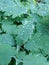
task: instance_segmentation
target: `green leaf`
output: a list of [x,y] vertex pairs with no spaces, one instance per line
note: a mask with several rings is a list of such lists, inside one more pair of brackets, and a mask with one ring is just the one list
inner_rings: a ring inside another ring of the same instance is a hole
[[41,16],[45,16],[49,15],[49,5],[48,4],[44,4],[40,3],[39,5],[38,3],[38,7],[36,13]]
[[12,57],[14,57],[15,53],[15,49],[13,48],[8,44],[4,44],[0,43],[0,65],[8,65],[8,63],[10,63]]
[[[24,24],[24,25],[20,25],[20,26],[18,26],[18,30],[17,30],[18,37],[16,39],[17,42],[19,42],[20,41],[20,44],[21,44],[21,42],[23,43],[25,43],[28,39],[30,39],[33,33],[34,25],[33,25],[33,22],[30,21],[26,21]],[[23,40],[21,41],[21,40]],[[18,39],[18,40],[17,40]],[[23,42],[22,41],[23,41]],[[19,43],[18,43],[19,44]]]
[[3,31],[9,34],[16,34],[15,31],[17,28],[17,26],[13,24],[12,25],[12,21],[8,21],[4,20],[6,21],[2,21],[2,27]]
[[26,13],[27,12],[25,7],[21,4],[21,5],[18,4],[12,0],[1,0],[0,3],[0,11],[5,12],[4,15],[6,16],[10,16],[11,14],[13,19],[14,18],[21,15],[22,14]]
[[49,35],[40,33],[36,33],[30,41],[29,41],[25,44],[25,48],[28,50],[32,50],[30,51],[34,50],[43,49],[46,54],[49,54]]
[[14,41],[13,37],[11,35],[7,34],[4,34],[0,35],[0,43],[5,44],[14,45],[15,44]]
[[[18,52],[17,55],[18,60],[22,60],[25,56],[27,54],[24,52]],[[21,62],[22,61],[20,61],[20,62]]]
[[49,27],[49,15],[42,17],[40,17],[38,22],[41,24],[48,25]]
[[31,55],[26,55],[24,59],[23,65],[48,65],[48,63],[45,57],[40,54],[33,54],[35,55],[29,54]]

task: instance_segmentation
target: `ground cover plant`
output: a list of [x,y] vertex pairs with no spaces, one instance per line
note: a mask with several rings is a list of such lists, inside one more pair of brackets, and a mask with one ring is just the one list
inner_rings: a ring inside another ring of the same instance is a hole
[[49,65],[49,0],[0,0],[0,65]]

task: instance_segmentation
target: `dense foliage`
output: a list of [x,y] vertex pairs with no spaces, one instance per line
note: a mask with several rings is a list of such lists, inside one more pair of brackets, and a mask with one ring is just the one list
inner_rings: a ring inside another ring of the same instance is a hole
[[49,65],[49,0],[0,0],[0,65]]

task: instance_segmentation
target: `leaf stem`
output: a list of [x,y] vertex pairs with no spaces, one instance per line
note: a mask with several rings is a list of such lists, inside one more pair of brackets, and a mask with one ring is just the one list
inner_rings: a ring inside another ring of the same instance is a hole
[[[17,44],[17,54],[19,52],[20,48],[19,44],[18,46]],[[18,60],[16,58],[16,65],[18,65]]]

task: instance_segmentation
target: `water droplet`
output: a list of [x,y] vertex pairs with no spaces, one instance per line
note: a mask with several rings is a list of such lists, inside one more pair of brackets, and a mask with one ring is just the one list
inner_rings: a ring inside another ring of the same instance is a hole
[[35,42],[33,39],[33,44]]
[[32,25],[32,29],[34,29],[34,25]]
[[23,33],[20,34],[23,35]]
[[36,56],[38,56],[37,54]]
[[26,19],[24,24],[25,26],[28,22]]
[[40,39],[39,40],[40,42]]
[[24,34],[24,31],[23,32]]
[[4,19],[7,19],[7,17],[4,17]]

